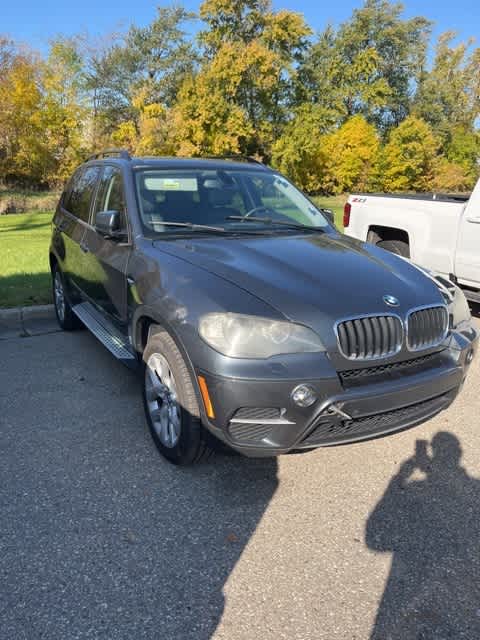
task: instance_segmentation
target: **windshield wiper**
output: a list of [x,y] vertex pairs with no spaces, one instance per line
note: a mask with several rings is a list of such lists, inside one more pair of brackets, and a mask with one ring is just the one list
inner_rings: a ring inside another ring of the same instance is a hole
[[292,222],[273,219],[275,218],[248,216],[250,217],[240,216],[228,216],[225,220],[236,220],[244,222],[258,222],[273,225],[280,225],[285,226],[289,228],[303,230],[308,230],[317,232],[321,233],[325,233],[325,229],[321,227],[306,225],[299,223]]
[[198,231],[227,234],[230,235],[237,235],[240,233],[244,235],[259,235],[260,232],[251,230],[247,231],[245,230],[231,229],[229,228],[212,226],[187,222],[162,221],[160,222],[153,223],[153,231],[155,231],[155,226],[172,226],[185,228],[189,230]]
[[191,230],[200,230],[225,233],[225,232],[229,231],[223,227],[218,227],[187,222],[162,221],[157,223],[153,223],[153,226],[170,226],[183,227],[187,228]]

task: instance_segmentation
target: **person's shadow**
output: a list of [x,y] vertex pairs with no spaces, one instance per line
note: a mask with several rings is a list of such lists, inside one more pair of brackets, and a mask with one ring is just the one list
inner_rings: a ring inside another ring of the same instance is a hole
[[[393,477],[384,495],[371,514],[366,525],[366,542],[370,550],[393,553],[390,573],[371,634],[371,640],[417,640],[480,639],[480,480],[470,477],[460,465],[462,451],[459,440],[449,432],[438,432],[431,441],[432,457],[428,455],[425,441],[417,440],[415,455],[403,462],[397,475]],[[414,472],[422,472],[424,479],[412,479]]]

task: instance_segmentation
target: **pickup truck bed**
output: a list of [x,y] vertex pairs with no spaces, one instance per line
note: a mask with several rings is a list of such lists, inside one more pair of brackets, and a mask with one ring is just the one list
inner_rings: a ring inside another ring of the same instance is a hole
[[463,287],[468,298],[480,303],[480,186],[478,182],[472,194],[451,195],[447,194],[431,194],[395,195],[362,193],[352,194],[345,205],[344,216],[345,234],[372,243],[409,258],[416,263],[452,279]]

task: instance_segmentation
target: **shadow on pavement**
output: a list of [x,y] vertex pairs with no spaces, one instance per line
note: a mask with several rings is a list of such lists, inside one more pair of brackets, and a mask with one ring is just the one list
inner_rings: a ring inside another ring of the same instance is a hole
[[[397,475],[393,477],[384,495],[369,517],[366,528],[367,547],[375,551],[392,553],[392,566],[371,635],[371,640],[415,640],[472,639],[480,637],[480,481],[469,476],[460,465],[462,451],[459,440],[451,433],[439,432],[431,440],[432,456],[428,455],[426,441],[417,440],[415,455],[403,462]],[[423,479],[412,479],[420,473],[424,475]]]
[[[134,374],[115,363],[86,334],[64,335],[54,338],[45,338],[37,359],[45,361],[49,345],[63,343],[63,355],[58,357],[56,377],[49,372],[53,365],[40,374],[40,361],[33,364],[35,373],[28,385],[33,402],[26,396],[10,404],[0,417],[3,454],[0,469],[0,577],[0,615],[3,638],[63,640],[73,638],[94,638],[140,640],[210,640],[221,619],[225,607],[224,587],[242,553],[254,533],[278,486],[276,458],[252,459],[219,453],[213,461],[195,467],[179,469],[159,457],[147,433],[140,407],[139,380]],[[11,375],[10,389],[16,398],[18,381],[25,369],[20,365],[16,376]],[[93,347],[97,355],[93,364],[89,359]],[[16,349],[29,351],[23,340]],[[70,365],[69,354],[78,359]]]
[[[198,640],[207,640],[212,637],[222,617],[225,605],[224,586],[247,544],[254,533],[278,486],[277,473],[277,459],[271,458],[254,460],[232,455],[218,455],[211,465],[179,472],[194,479],[199,489],[195,498],[176,506],[173,501],[167,512],[160,515],[170,522],[170,540],[162,544],[167,563],[159,557],[158,573],[167,576],[172,571],[172,580],[162,580],[163,584],[158,586],[156,609],[171,620],[162,634],[159,619],[159,638],[194,638]],[[257,570],[263,574],[261,564]],[[183,482],[190,482],[187,476]]]

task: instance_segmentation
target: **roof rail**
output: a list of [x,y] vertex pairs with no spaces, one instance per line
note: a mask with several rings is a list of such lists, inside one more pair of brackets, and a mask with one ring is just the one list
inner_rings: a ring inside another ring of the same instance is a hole
[[238,154],[225,154],[227,155],[213,156],[200,156],[203,158],[207,159],[230,160],[243,161],[249,163],[257,164],[262,166],[267,167],[264,163],[251,156],[249,156]]
[[125,149],[108,149],[103,151],[93,154],[89,157],[87,161],[107,157],[114,157],[116,156],[126,160],[131,160],[130,153]]

